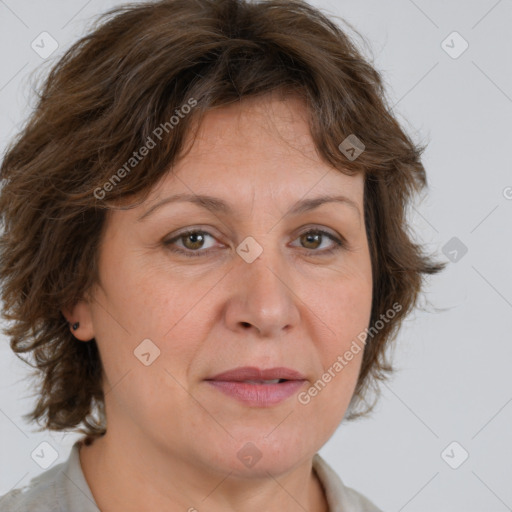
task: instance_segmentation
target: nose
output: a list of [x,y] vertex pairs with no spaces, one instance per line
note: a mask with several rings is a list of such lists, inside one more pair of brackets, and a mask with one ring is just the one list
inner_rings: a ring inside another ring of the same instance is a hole
[[229,329],[245,333],[249,330],[254,330],[259,337],[278,337],[298,324],[300,320],[300,312],[298,308],[300,301],[292,285],[292,274],[289,264],[283,260],[283,255],[267,248],[250,264],[241,258],[237,263],[237,268],[232,270],[230,285],[231,292],[226,305],[225,320]]

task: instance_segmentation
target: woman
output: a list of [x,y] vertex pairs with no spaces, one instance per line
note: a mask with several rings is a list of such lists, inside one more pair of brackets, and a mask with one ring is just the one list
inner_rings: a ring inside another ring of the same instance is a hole
[[54,430],[76,429],[86,435],[74,445],[68,461],[47,470],[25,488],[13,490],[0,501],[3,510],[201,511],[380,511],[372,501],[346,485],[317,453],[342,422],[370,412],[378,395],[377,383],[393,369],[383,354],[406,316],[415,307],[423,276],[443,269],[409,238],[405,212],[412,195],[427,184],[420,152],[389,112],[379,73],[367,63],[345,33],[315,9],[299,1],[167,0],[118,8],[67,52],[48,76],[36,111],[3,160],[0,207],[3,223],[0,270],[4,318],[12,323],[5,330],[14,352],[34,354],[35,375],[42,375],[38,402],[28,418]]

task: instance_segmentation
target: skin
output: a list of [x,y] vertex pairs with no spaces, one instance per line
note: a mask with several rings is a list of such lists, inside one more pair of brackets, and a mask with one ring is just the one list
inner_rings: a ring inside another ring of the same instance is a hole
[[[155,186],[146,202],[133,209],[109,211],[100,253],[100,284],[72,308],[64,311],[70,321],[81,323],[74,336],[84,342],[96,338],[103,366],[108,433],[80,451],[82,470],[102,512],[154,510],[227,512],[296,511],[327,512],[325,494],[312,468],[312,457],[328,441],[341,422],[354,391],[362,360],[362,350],[305,406],[294,395],[271,407],[250,407],[216,390],[203,379],[239,366],[288,367],[300,371],[308,379],[300,391],[310,388],[369,324],[372,298],[371,262],[363,216],[363,175],[346,176],[319,158],[308,130],[305,105],[296,96],[282,100],[273,94],[208,111],[190,152]],[[213,213],[190,202],[167,203],[138,223],[137,219],[153,205],[174,193],[188,193],[213,195],[229,203],[236,214]],[[325,202],[316,209],[293,216],[285,214],[297,200],[336,193],[352,199],[359,211],[345,203]],[[147,367],[134,354],[135,349],[147,337],[160,349],[160,355]],[[237,254],[236,247],[250,235],[264,250],[251,264]],[[324,251],[337,245],[326,235],[313,239],[302,235],[315,227],[345,238],[348,246],[328,255]],[[261,459],[250,468],[241,463],[236,453],[249,441],[261,452]],[[186,236],[167,246],[162,242],[176,237],[185,227],[206,230],[202,244]],[[204,253],[194,259],[171,252],[172,248]]]

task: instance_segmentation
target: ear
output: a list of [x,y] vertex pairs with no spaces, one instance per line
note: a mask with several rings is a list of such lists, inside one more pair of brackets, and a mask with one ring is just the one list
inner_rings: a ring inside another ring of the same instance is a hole
[[[90,341],[95,337],[90,304],[84,300],[80,300],[75,305],[62,308],[61,312],[70,324],[69,328],[75,338],[82,341]],[[74,331],[71,326],[78,321],[79,325],[78,328]]]

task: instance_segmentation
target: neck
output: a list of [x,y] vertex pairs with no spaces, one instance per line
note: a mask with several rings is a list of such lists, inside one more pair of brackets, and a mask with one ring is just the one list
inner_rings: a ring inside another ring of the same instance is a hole
[[104,512],[134,512],[142,510],[165,510],[169,512],[200,512],[207,507],[209,512],[233,512],[241,510],[248,512],[272,511],[289,512],[328,512],[328,506],[322,484],[312,466],[312,460],[307,460],[284,475],[265,475],[253,479],[235,478],[231,475],[216,473],[193,461],[180,459],[162,451],[157,447],[148,446],[141,436],[137,436],[139,443],[123,442],[122,438],[107,434],[87,445],[83,442],[80,448],[80,460],[83,472],[98,507]]

